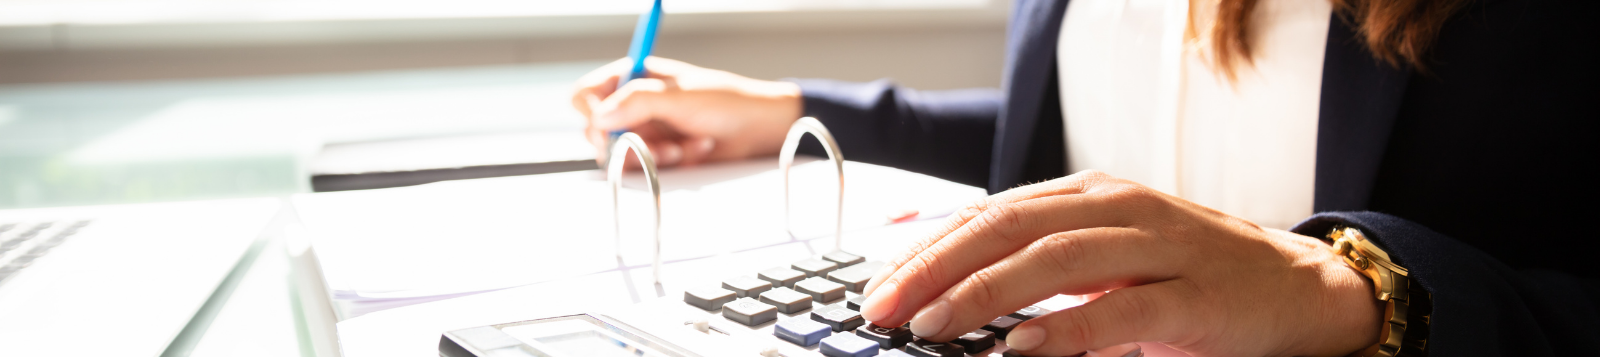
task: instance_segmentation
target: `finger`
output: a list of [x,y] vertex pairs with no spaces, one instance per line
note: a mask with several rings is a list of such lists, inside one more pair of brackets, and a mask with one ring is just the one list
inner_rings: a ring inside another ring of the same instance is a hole
[[681,135],[665,124],[655,121],[651,121],[635,127],[630,131],[644,139],[646,146],[654,156],[655,162],[658,167],[670,167],[678,165],[683,158],[683,151],[679,143],[683,139]]
[[597,100],[607,97],[617,89],[616,84],[626,67],[631,66],[631,62],[624,58],[604,65],[584,75],[574,82],[572,98],[572,106],[586,117],[591,117],[594,106],[590,103],[590,98]]
[[601,105],[602,101],[601,97],[592,92],[586,92],[580,93],[574,96],[574,108],[578,110],[583,115],[587,122],[591,123],[595,119],[592,112]]
[[1099,299],[1079,307],[1055,312],[1023,323],[1011,332],[1006,341],[1009,346],[1028,355],[1066,355],[1138,341],[1168,341],[1179,340],[1183,331],[1206,328],[1196,325],[1195,309],[1190,308],[1190,303],[1198,294],[1191,281],[1184,279],[1174,279],[1157,283],[1114,290]]
[[603,130],[616,130],[633,128],[661,116],[668,116],[677,107],[676,90],[670,87],[667,82],[652,78],[640,78],[628,82],[610,96],[601,101],[592,124]]
[[916,256],[899,266],[864,302],[862,312],[864,318],[888,324],[898,324],[907,321],[924,305],[970,275],[1028,246],[1042,237],[1055,233],[1095,227],[1121,226],[1126,213],[1103,204],[1101,196],[1069,194],[1043,197],[1017,202],[990,204],[982,213],[920,251]]
[[596,162],[601,168],[605,168],[610,154],[608,151],[609,147],[609,140],[606,132],[590,126],[585,128],[584,134],[586,139],[595,150],[596,156],[595,155]]
[[[658,167],[668,167],[677,165],[683,156],[678,141],[682,140],[680,135],[663,124],[656,122],[648,122],[635,128],[631,132],[642,139],[646,147],[652,154]],[[590,127],[586,130],[586,134],[592,144],[596,147],[599,163],[603,164],[610,159],[612,154],[610,144],[611,137],[609,132]],[[629,171],[638,170],[642,167],[636,154],[630,151],[624,158],[624,169]]]
[[1086,170],[1072,175],[1041,183],[1017,187],[972,203],[954,212],[946,218],[943,226],[930,235],[914,243],[902,255],[886,264],[867,284],[864,291],[870,297],[884,281],[904,264],[951,233],[980,215],[990,206],[1055,195],[1066,195],[1083,193],[1111,179],[1109,175],[1093,170]]
[[682,148],[682,159],[679,165],[693,165],[708,161],[711,153],[714,147],[714,142],[712,138],[708,137],[693,137],[678,141],[678,145]]
[[1059,294],[1079,295],[1106,291],[1128,286],[1170,279],[1178,273],[1173,259],[1168,259],[1160,241],[1152,236],[1131,228],[1090,228],[1052,234],[988,266],[967,275],[924,308],[911,322],[912,332],[929,340],[944,341],[981,327],[997,316],[1005,315]]

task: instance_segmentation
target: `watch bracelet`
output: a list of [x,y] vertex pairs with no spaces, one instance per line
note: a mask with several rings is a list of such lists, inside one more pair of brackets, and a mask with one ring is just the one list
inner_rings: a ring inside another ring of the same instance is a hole
[[[1420,286],[1413,278],[1403,272],[1392,276],[1397,276],[1403,292],[1384,300],[1384,320],[1379,343],[1354,352],[1349,356],[1364,357],[1378,356],[1385,357],[1410,357],[1427,356],[1426,345],[1430,330],[1432,303],[1431,294],[1423,289],[1411,289]],[[1331,243],[1338,243],[1340,232],[1348,230],[1357,235],[1363,235],[1358,229],[1340,224],[1334,227],[1325,239]],[[1365,266],[1357,266],[1347,257],[1341,257],[1356,270],[1364,270]],[[1369,277],[1369,281],[1374,284],[1380,284],[1375,277]],[[1336,254],[1342,255],[1339,250],[1339,244],[1335,244]],[[1401,336],[1393,336],[1394,332],[1399,332]]]
[[[1404,280],[1410,299],[1392,298],[1385,301],[1385,320],[1382,328],[1389,329],[1379,336],[1385,340],[1351,355],[1366,357],[1420,357],[1427,356],[1426,344],[1430,330],[1431,308],[1431,294],[1425,291],[1410,291],[1412,286],[1417,286],[1416,281],[1406,276]],[[1394,332],[1399,332],[1401,336],[1395,337]]]
[[[1424,357],[1428,355],[1428,351],[1426,347],[1431,330],[1432,299],[1430,293],[1422,289],[1415,289],[1410,292],[1411,298],[1408,302],[1407,317],[1408,324],[1403,336],[1403,343],[1397,357]],[[1413,287],[1419,287],[1415,280],[1408,277],[1408,286]]]

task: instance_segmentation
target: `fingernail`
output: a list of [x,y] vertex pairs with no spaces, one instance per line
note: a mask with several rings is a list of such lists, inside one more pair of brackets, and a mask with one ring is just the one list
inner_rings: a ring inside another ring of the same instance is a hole
[[1010,348],[1021,350],[1030,350],[1039,347],[1043,343],[1045,336],[1045,331],[1040,327],[1032,325],[1024,325],[1017,328],[1009,333],[1005,341]]
[[952,312],[948,302],[944,301],[940,301],[924,309],[913,318],[911,324],[911,329],[914,335],[927,337],[936,336],[946,328],[952,317]]
[[691,144],[691,148],[698,156],[703,157],[709,153],[714,147],[714,141],[710,138],[702,138]]
[[863,303],[861,313],[863,318],[869,321],[882,321],[892,316],[898,304],[897,290],[895,284],[888,284],[878,291],[866,293],[868,297]]
[[1142,351],[1142,347],[1131,351],[1126,354],[1125,354],[1121,357],[1141,357],[1145,355]]
[[683,154],[682,149],[676,145],[662,145],[659,156],[659,160],[662,165],[672,165],[677,163],[682,160]]

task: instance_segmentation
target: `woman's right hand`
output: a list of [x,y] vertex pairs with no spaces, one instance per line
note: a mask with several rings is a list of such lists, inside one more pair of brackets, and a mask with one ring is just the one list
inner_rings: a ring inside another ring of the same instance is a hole
[[[757,80],[724,71],[709,69],[670,59],[651,57],[646,59],[647,77],[630,81],[619,88],[616,84],[632,64],[627,58],[610,63],[583,76],[577,83],[572,99],[574,107],[587,118],[586,137],[597,150],[597,160],[603,163],[607,158],[608,132],[625,129],[641,136],[654,154],[659,166],[690,165],[702,162],[739,159],[777,154],[789,127],[801,115],[802,105],[799,86],[793,83]],[[636,166],[636,161],[629,159],[628,166]]]

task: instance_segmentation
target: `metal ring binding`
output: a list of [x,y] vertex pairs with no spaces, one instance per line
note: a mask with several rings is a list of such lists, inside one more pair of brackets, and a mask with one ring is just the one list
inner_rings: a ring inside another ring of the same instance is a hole
[[793,235],[790,208],[789,172],[801,139],[805,134],[809,133],[817,137],[822,144],[829,158],[833,163],[839,176],[839,187],[838,208],[836,212],[835,251],[842,250],[842,216],[844,193],[843,157],[835,139],[822,123],[813,117],[802,117],[792,125],[783,144],[780,156],[780,168],[782,172],[784,185],[784,206],[786,230]]
[[622,252],[621,229],[621,220],[618,200],[621,183],[621,179],[627,154],[630,149],[637,153],[646,178],[647,186],[651,192],[654,204],[653,235],[653,255],[652,270],[654,281],[658,285],[661,281],[661,236],[660,232],[661,212],[660,187],[658,179],[657,169],[653,155],[640,136],[630,132],[621,135],[614,140],[610,148],[607,177],[611,187],[613,202],[614,220],[617,257],[620,263]]

